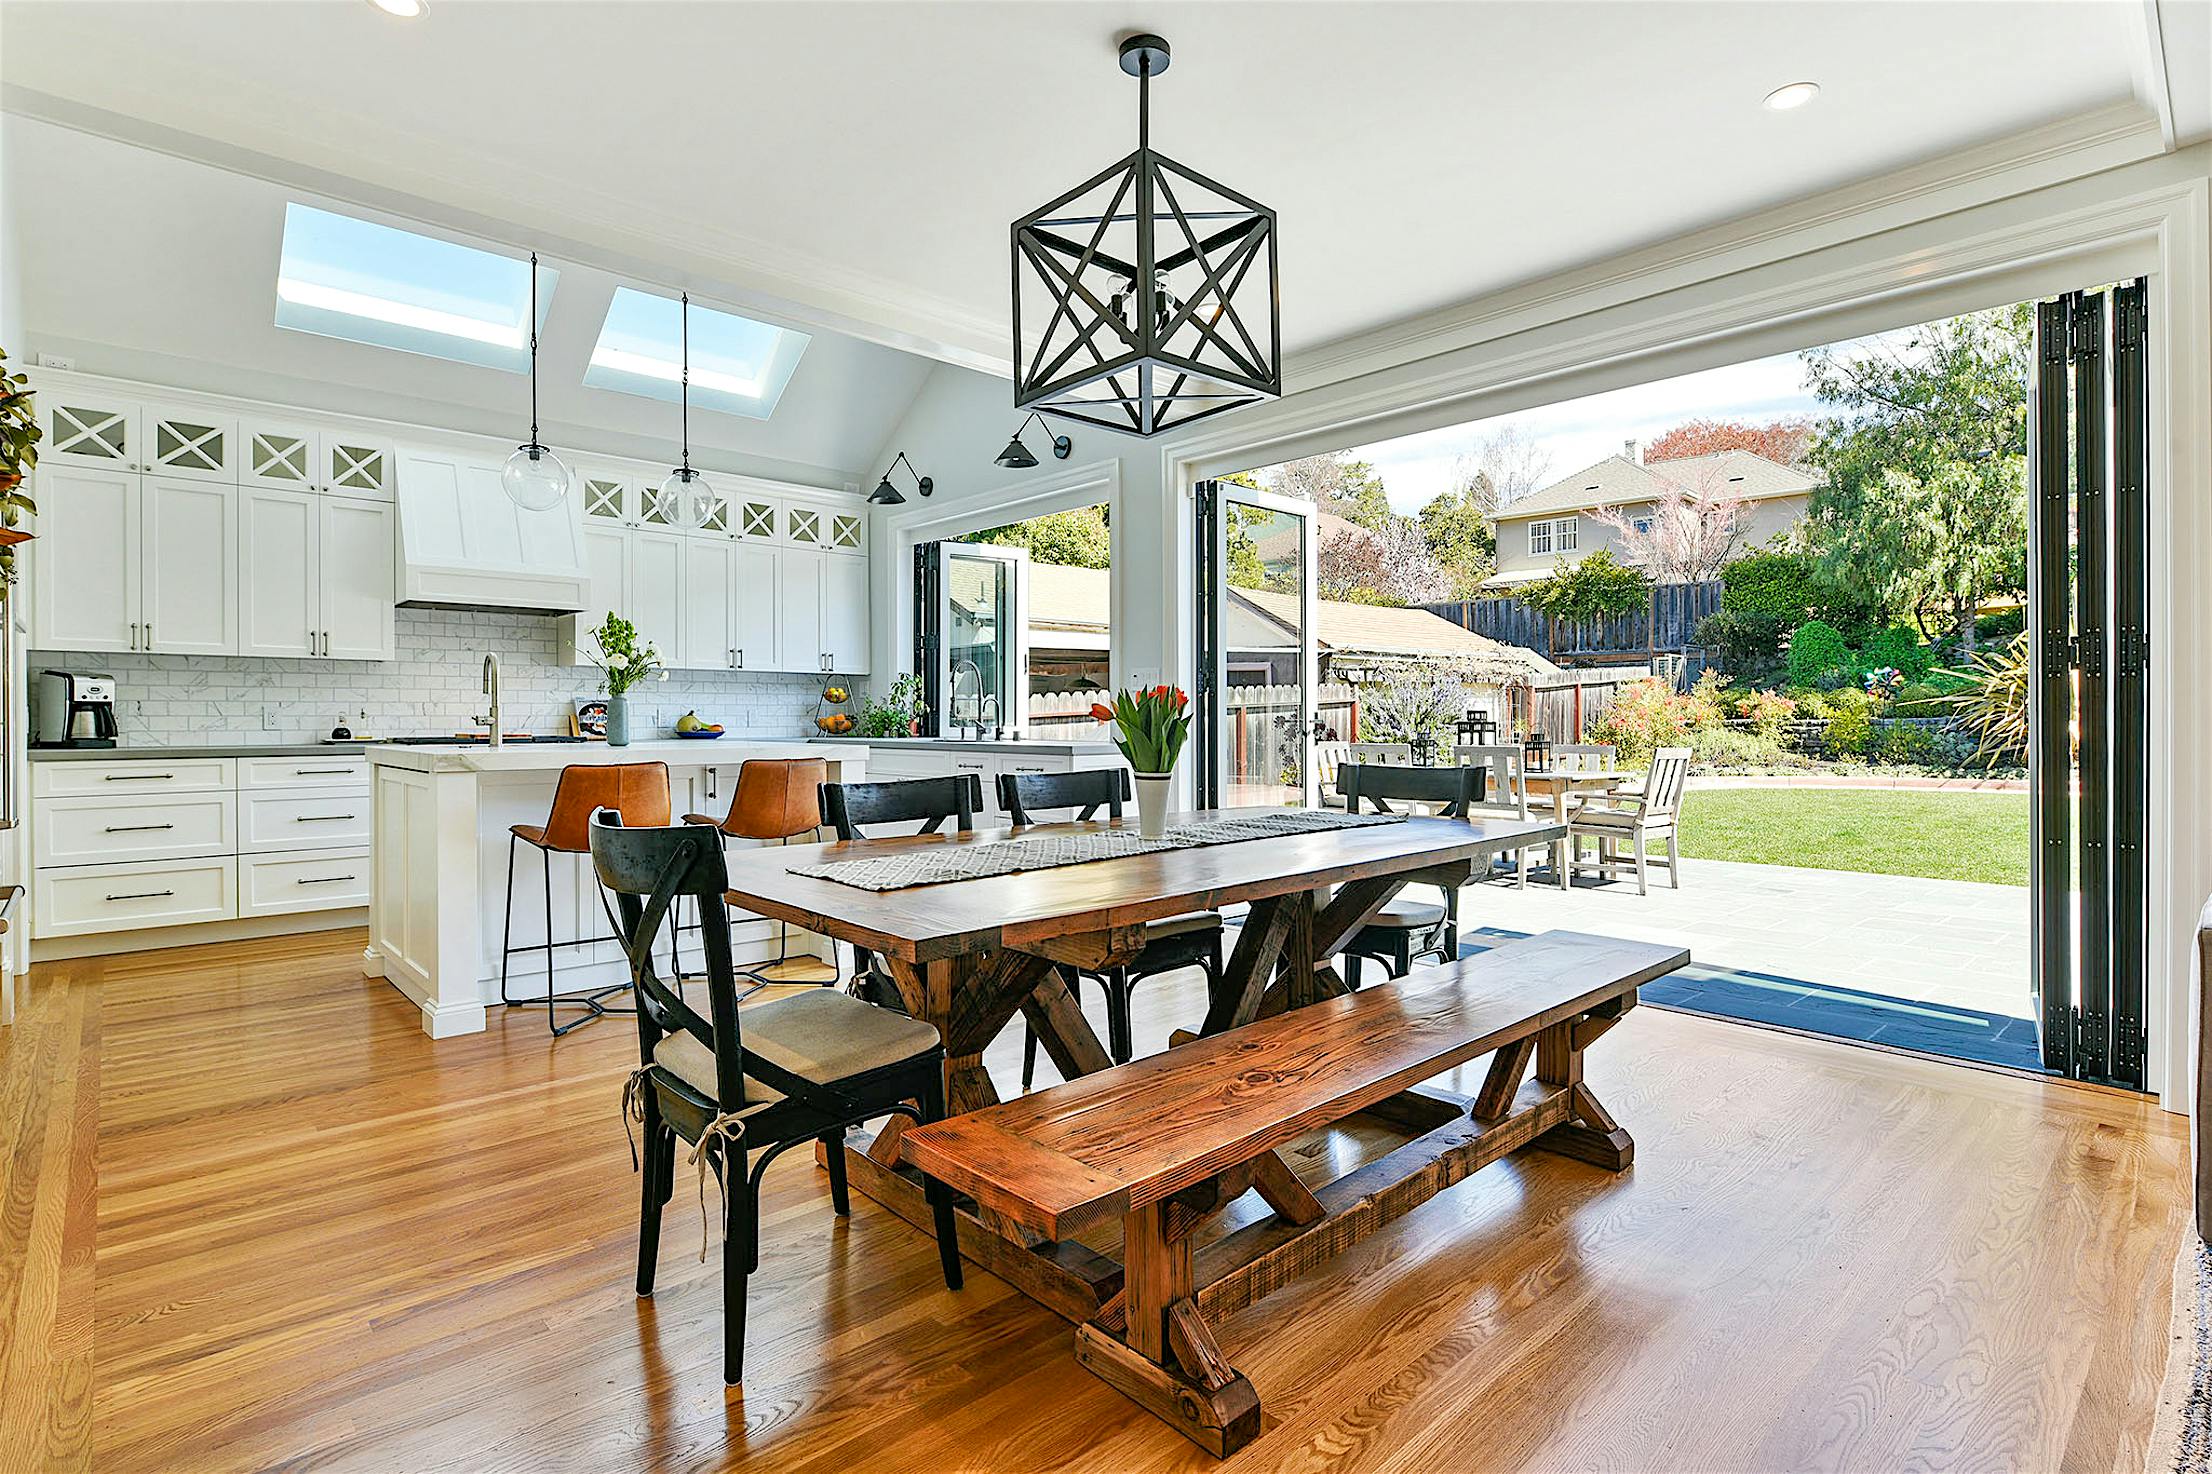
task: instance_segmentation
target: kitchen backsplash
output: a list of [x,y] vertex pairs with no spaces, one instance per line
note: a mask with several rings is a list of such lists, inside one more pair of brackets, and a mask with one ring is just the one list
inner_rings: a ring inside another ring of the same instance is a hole
[[[404,608],[397,611],[398,659],[389,662],[32,651],[28,666],[113,674],[118,683],[118,728],[125,745],[187,745],[198,742],[310,742],[324,737],[341,717],[358,731],[363,711],[373,735],[428,735],[469,730],[487,705],[481,690],[481,657],[492,651],[501,657],[504,726],[511,731],[565,733],[574,701],[597,694],[596,669],[555,664],[556,617]],[[664,733],[688,709],[735,734],[784,738],[810,733],[822,679],[812,674],[671,671],[667,682],[650,682],[630,693],[633,736]]]

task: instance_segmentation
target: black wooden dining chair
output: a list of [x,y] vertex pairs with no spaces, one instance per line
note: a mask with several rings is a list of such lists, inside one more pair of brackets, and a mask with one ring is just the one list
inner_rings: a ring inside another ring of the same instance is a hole
[[[1115,1063],[1127,1063],[1133,1055],[1131,1004],[1134,986],[1145,978],[1195,965],[1205,970],[1211,984],[1218,981],[1223,968],[1223,922],[1220,913],[1211,910],[1176,915],[1146,923],[1143,950],[1131,964],[1103,970],[1086,970],[1064,965],[1059,969],[1079,998],[1078,978],[1092,977],[1105,992],[1109,1029],[1108,1050]],[[1110,818],[1121,818],[1123,803],[1130,798],[1128,769],[1118,767],[1062,773],[1002,774],[997,778],[1000,803],[1016,826],[1034,824],[1040,811],[1071,810],[1077,820],[1094,819],[1103,808]],[[1032,1084],[1037,1052],[1036,1035],[1026,1024],[1022,1081],[1025,1090]]]
[[[862,825],[920,823],[914,834],[932,834],[950,820],[959,832],[972,831],[983,800],[978,774],[965,773],[947,776],[871,783],[824,783],[818,788],[822,822],[832,828],[840,842],[870,839]],[[894,981],[876,965],[871,952],[854,944],[854,995],[885,1008],[904,1009]]]
[[[600,883],[615,895],[636,998],[641,1064],[625,1094],[624,1110],[643,1121],[642,1188],[637,1294],[652,1294],[661,1215],[675,1184],[677,1138],[691,1142],[722,1181],[725,1203],[723,1269],[725,1382],[742,1381],[747,1277],[758,1269],[758,1193],[766,1168],[787,1149],[818,1141],[825,1146],[834,1212],[849,1214],[843,1134],[868,1119],[896,1113],[926,1124],[944,1116],[943,1044],[933,1025],[868,1005],[833,990],[810,988],[740,1011],[731,955],[725,858],[713,830],[698,826],[625,828],[618,813],[603,809],[590,820],[589,848]],[[709,1013],[704,1019],[653,969],[652,942],[678,897],[688,897],[700,913]],[[956,1290],[963,1282],[950,1189],[925,1177],[945,1283]]]
[[[1405,976],[1416,960],[1432,955],[1445,962],[1458,957],[1457,889],[1440,885],[1441,902],[1408,897],[1402,891],[1383,906],[1353,937],[1345,948],[1346,979],[1354,989],[1360,987],[1362,958],[1383,961],[1394,979]],[[1431,805],[1437,817],[1466,818],[1472,805],[1483,799],[1487,769],[1473,766],[1429,767],[1359,764],[1340,768],[1338,782],[1350,813],[1359,813],[1363,798],[1373,812],[1392,813],[1392,803]]]

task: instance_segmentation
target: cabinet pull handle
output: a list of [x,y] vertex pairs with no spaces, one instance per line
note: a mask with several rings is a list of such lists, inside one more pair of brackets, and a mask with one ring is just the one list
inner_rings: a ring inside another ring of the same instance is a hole
[[142,627],[143,631],[144,647],[145,651],[151,651],[152,643],[152,626],[150,620],[144,623]]
[[110,893],[104,898],[110,902],[130,899],[157,898],[173,897],[175,893],[172,889],[139,893]]
[[338,814],[295,816],[294,822],[334,822],[352,820],[358,816],[351,813]]
[[739,647],[734,651],[736,666],[739,670],[744,668],[744,652],[743,647]]
[[294,768],[295,775],[339,775],[350,776],[355,770],[351,768],[342,767],[338,768],[323,769],[319,768],[314,769]]
[[174,779],[175,774],[168,772],[152,773],[110,774],[104,775],[104,781],[149,781]]
[[174,823],[165,822],[161,823],[117,826],[111,825],[103,827],[106,833],[119,833],[154,831],[175,829]]
[[329,883],[334,883],[357,880],[356,876],[348,874],[336,876],[309,878],[300,878],[296,880],[296,885],[315,885]]

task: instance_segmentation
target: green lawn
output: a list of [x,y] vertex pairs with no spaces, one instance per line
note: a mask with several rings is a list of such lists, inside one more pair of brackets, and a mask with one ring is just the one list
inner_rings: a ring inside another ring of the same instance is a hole
[[2026,886],[2030,878],[2030,808],[2027,794],[1865,789],[1762,788],[1689,791],[1682,809],[1682,851],[1690,857],[1932,878],[1972,880]]

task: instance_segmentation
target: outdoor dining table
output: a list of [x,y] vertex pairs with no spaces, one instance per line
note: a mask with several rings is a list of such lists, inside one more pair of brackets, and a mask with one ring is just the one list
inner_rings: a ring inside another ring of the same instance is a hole
[[1560,874],[1565,857],[1564,825],[1572,810],[1591,796],[1616,793],[1632,776],[1624,772],[1553,768],[1542,771],[1529,771],[1524,774],[1525,787],[1532,804],[1540,795],[1549,799],[1550,817],[1561,826],[1562,838],[1548,847],[1555,874]]
[[[991,845],[1013,837],[1004,829],[731,852],[729,859],[729,904],[867,949],[889,974],[908,1013],[937,1027],[946,1046],[946,1110],[953,1115],[984,1109],[1000,1099],[980,1059],[985,1048],[1019,1011],[1065,1080],[1109,1068],[1110,1059],[1058,969],[1101,970],[1132,961],[1144,944],[1146,921],[1241,903],[1249,905],[1227,965],[1211,984],[1204,1036],[1349,992],[1332,961],[1362,926],[1408,882],[1459,886],[1496,855],[1564,838],[1560,820],[1484,816],[1473,821],[1424,818],[1170,850],[878,892],[794,870],[841,859],[875,858],[924,848]],[[1050,1242],[979,1206],[960,1210],[958,1233],[963,1255],[1074,1321],[1092,1319],[1121,1286],[1120,1262],[1079,1242]],[[849,1184],[926,1231],[933,1223],[917,1177],[899,1171],[900,1116],[870,1137],[854,1135],[845,1145]],[[1026,839],[1137,827],[1128,819],[1031,826],[1017,832]],[[1179,823],[1252,817],[1254,810],[1215,810],[1176,817]],[[1424,1098],[1408,1108],[1420,1115],[1433,1103]]]

